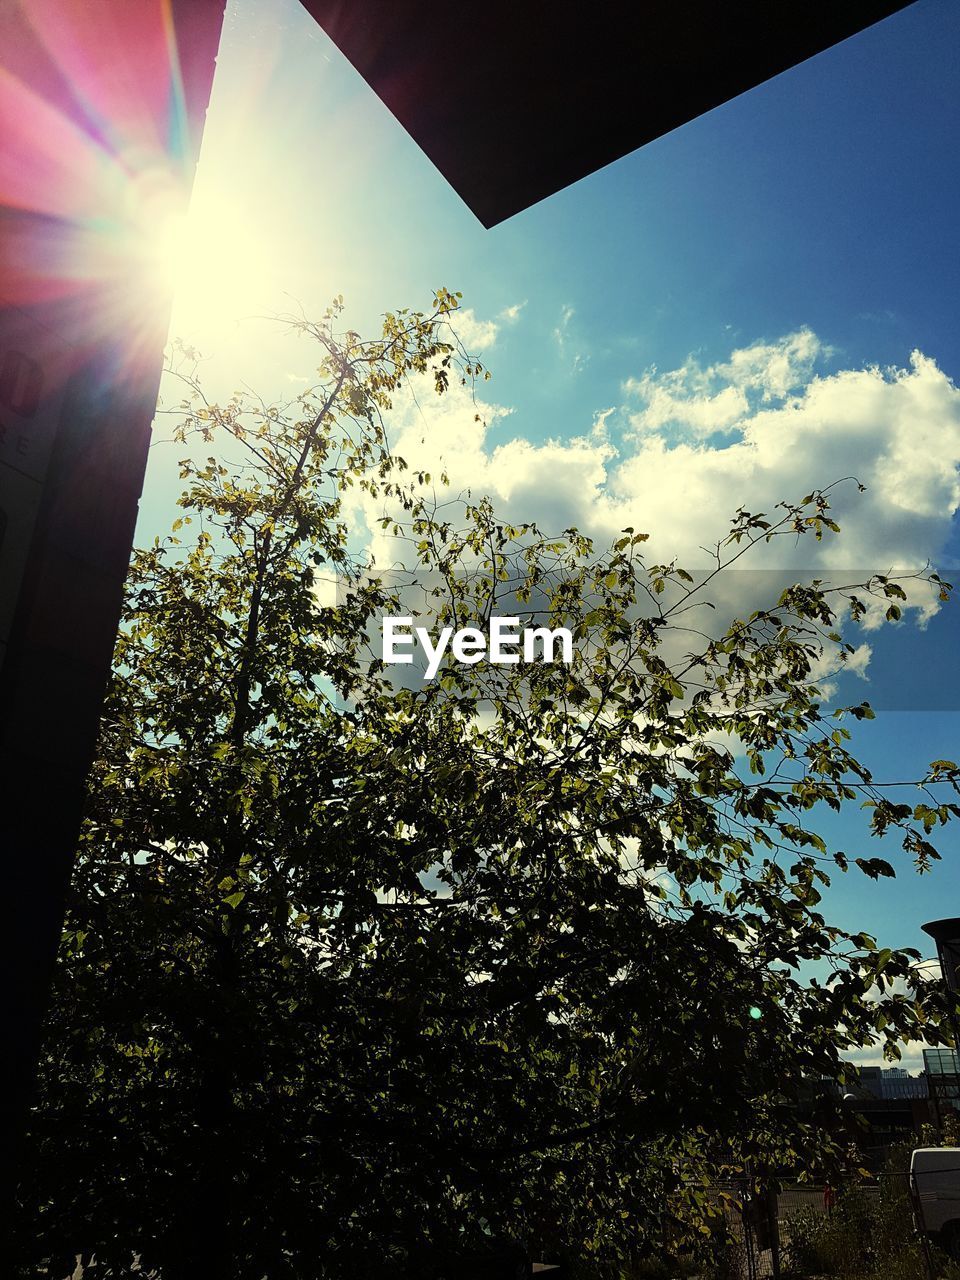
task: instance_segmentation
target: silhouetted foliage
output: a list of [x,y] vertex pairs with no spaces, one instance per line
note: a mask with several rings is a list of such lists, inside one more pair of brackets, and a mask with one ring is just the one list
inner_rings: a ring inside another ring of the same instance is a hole
[[[557,537],[502,522],[486,500],[434,498],[432,477],[412,474],[389,450],[384,419],[406,380],[483,376],[448,330],[458,299],[441,290],[430,312],[388,315],[379,339],[338,332],[339,299],[318,324],[297,324],[320,345],[318,383],[285,409],[239,393],[225,405],[207,405],[190,370],[179,440],[211,442],[214,457],[184,461],[182,511],[171,536],[135,553],[59,963],[22,1198],[21,1275],[66,1275],[76,1254],[97,1254],[99,1277],[127,1275],[133,1252],[168,1280],[184,1277],[346,1277],[448,1274],[451,1258],[514,1250],[568,1257],[607,1273],[698,1230],[709,1205],[702,1184],[750,1161],[828,1166],[845,1152],[827,1117],[806,1117],[793,1105],[805,1077],[842,1077],[844,1049],[920,1038],[943,1044],[944,999],[914,972],[918,955],[830,925],[818,910],[829,872],[849,866],[809,825],[817,806],[868,805],[874,834],[897,831],[921,870],[937,857],[928,833],[956,813],[957,766],[936,761],[917,804],[900,803],[850,754],[842,717],[872,717],[866,704],[827,716],[810,673],[842,610],[901,597],[897,582],[878,578],[840,594],[810,583],[714,632],[694,610],[713,582],[643,558],[645,534],[630,529],[601,551],[573,529]],[[400,689],[370,650],[370,628],[402,604],[393,580],[362,559],[344,512],[352,493],[377,501],[427,590],[433,627],[522,612],[576,632],[574,664],[445,665],[438,679]],[[773,537],[828,537],[835,529],[826,490],[765,515],[740,511],[715,556],[717,573]],[[333,571],[341,583],[337,605],[319,604],[316,577]],[[886,860],[855,859],[866,875],[893,873]]]

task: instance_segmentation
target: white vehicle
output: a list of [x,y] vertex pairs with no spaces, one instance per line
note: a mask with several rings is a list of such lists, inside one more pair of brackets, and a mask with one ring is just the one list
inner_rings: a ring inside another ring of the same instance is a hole
[[913,1150],[910,1169],[910,1187],[918,1229],[926,1233],[954,1259],[960,1259],[960,1147],[926,1147]]

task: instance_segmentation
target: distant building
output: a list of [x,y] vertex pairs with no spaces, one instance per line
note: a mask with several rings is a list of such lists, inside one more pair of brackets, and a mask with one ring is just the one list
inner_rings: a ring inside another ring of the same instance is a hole
[[860,1089],[874,1097],[879,1098],[883,1097],[883,1068],[876,1066],[861,1066],[858,1073]]
[[957,1052],[951,1049],[925,1049],[923,1053],[924,1065],[924,1073],[930,1089],[930,1095],[935,1101],[939,1114],[943,1116],[945,1107],[960,1111],[960,1074]]
[[881,1085],[881,1096],[887,1100],[898,1100],[927,1098],[929,1094],[929,1086],[927,1078],[923,1075],[912,1077],[904,1070],[893,1069],[884,1073]]
[[958,1068],[958,1058],[956,1050],[950,1049],[923,1049],[924,1071],[928,1076],[950,1076],[957,1077],[960,1072]]

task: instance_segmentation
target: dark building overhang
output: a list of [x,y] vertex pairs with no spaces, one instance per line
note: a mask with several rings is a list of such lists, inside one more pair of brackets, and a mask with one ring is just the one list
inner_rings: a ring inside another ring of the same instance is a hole
[[303,0],[304,4],[485,226],[496,224],[635,149],[901,9],[906,0],[611,0],[591,5],[565,0],[487,0],[479,5],[422,0]]

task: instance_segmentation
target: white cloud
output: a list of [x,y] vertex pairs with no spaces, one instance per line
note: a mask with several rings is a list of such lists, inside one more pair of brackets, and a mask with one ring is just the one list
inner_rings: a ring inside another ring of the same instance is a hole
[[838,676],[841,672],[855,675],[863,679],[867,679],[867,670],[872,654],[872,650],[870,644],[862,643],[851,653],[844,656],[840,648],[826,647],[816,660],[812,662],[810,679],[818,687],[825,698],[831,698],[837,690],[836,680],[831,678]]
[[[876,1044],[844,1052],[843,1057],[859,1066],[876,1065],[885,1067],[898,1066],[913,1072],[923,1069],[922,1053],[925,1046],[919,1041],[901,1047],[902,1055],[901,1060],[894,1062],[884,1059],[879,1040]],[[882,991],[876,984],[868,990],[865,998],[874,1003],[891,995],[908,996],[912,999],[916,998],[917,988],[898,977],[891,985]],[[917,966],[920,976],[925,980],[939,980],[941,967],[936,959],[923,959]]]
[[526,300],[502,309],[494,320],[484,320],[479,318],[473,308],[460,308],[451,319],[450,323],[471,355],[487,350],[495,344],[500,332],[501,324],[513,325],[526,305]]
[[616,412],[616,406],[610,406],[604,409],[596,411],[594,417],[590,432],[591,439],[605,443],[609,437],[608,421]]
[[[764,564],[788,567],[901,569],[921,566],[942,548],[960,500],[957,467],[960,462],[960,393],[933,360],[914,352],[908,369],[847,370],[821,377],[811,375],[778,405],[756,404],[730,431],[730,441],[712,448],[701,438],[709,432],[709,421],[678,433],[648,428],[610,474],[595,510],[611,531],[628,523],[650,530],[659,545],[695,564],[706,562],[698,548],[715,540],[728,513],[741,505],[770,512],[778,499],[793,498],[842,476],[856,475],[868,490],[859,495],[853,485],[836,493],[836,516],[845,534],[818,544],[780,540],[763,553]],[[779,371],[762,385],[782,387],[789,376]],[[718,404],[717,426],[727,426],[724,404]],[[744,371],[736,351],[728,365]]]
[[575,308],[569,304],[564,304],[561,308],[560,318],[558,324],[554,330],[554,336],[559,346],[562,348],[566,340],[570,324],[575,314]]
[[564,304],[561,308],[559,321],[553,332],[553,336],[562,359],[569,362],[571,372],[575,375],[583,371],[589,361],[590,357],[587,351],[580,349],[573,349],[571,345],[571,323],[576,313],[574,307],[570,304]]
[[528,305],[526,300],[513,304],[505,308],[499,313],[498,318],[506,323],[513,323],[519,318],[520,312]]
[[495,321],[479,319],[472,308],[465,308],[457,311],[450,322],[470,354],[486,350],[496,342],[499,331],[499,327]]
[[742,388],[730,385],[715,393],[704,392],[691,394],[682,369],[675,374],[659,378],[654,371],[630,383],[628,389],[645,402],[642,410],[629,416],[631,424],[638,433],[656,432],[668,425],[692,428],[698,436],[728,429],[749,412],[749,404]]
[[883,1068],[899,1067],[914,1075],[924,1069],[923,1055],[924,1044],[917,1042],[905,1046],[901,1045],[901,1059],[896,1061],[885,1059],[879,1045],[849,1051],[842,1054],[843,1058],[857,1066],[879,1066]]
[[[733,350],[728,359],[703,368],[692,358],[679,369],[660,373],[653,369],[626,383],[626,404],[596,412],[591,423],[569,423],[570,437],[532,442],[519,430],[504,439],[508,408],[474,402],[459,385],[438,401],[430,392],[397,409],[394,442],[410,463],[439,473],[442,458],[454,489],[489,495],[507,520],[534,520],[551,532],[573,524],[603,543],[628,525],[651,534],[648,553],[654,559],[675,557],[691,570],[709,568],[708,548],[723,535],[733,512],[740,506],[771,513],[777,501],[795,498],[843,476],[854,475],[867,487],[862,495],[852,483],[835,491],[834,515],[844,530],[841,537],[778,539],[751,556],[752,568],[793,573],[808,569],[836,581],[856,581],[870,572],[921,568],[941,552],[960,501],[960,392],[933,359],[914,351],[907,367],[848,369],[817,376],[813,364],[827,348],[810,330],[802,329],[779,340]],[[922,622],[937,610],[930,591],[916,591],[908,599],[914,617]],[[864,647],[853,663],[862,675],[870,652]],[[626,417],[631,426],[617,438],[613,423]],[[574,308],[566,306],[558,334],[570,324]]]
[[772,343],[759,342],[733,352],[728,362],[718,364],[710,371],[714,376],[724,379],[741,388],[759,390],[764,401],[782,398],[809,379],[816,361],[821,357],[832,354],[832,349],[824,346],[812,331],[805,327]]
[[640,435],[658,431],[667,426],[691,429],[693,435],[704,436],[728,430],[749,417],[758,404],[769,404],[784,398],[809,380],[816,360],[830,352],[807,327],[771,343],[758,343],[733,351],[729,360],[704,367],[692,356],[677,370],[661,373],[655,368],[625,382],[624,390],[642,406],[629,416],[632,427]]

